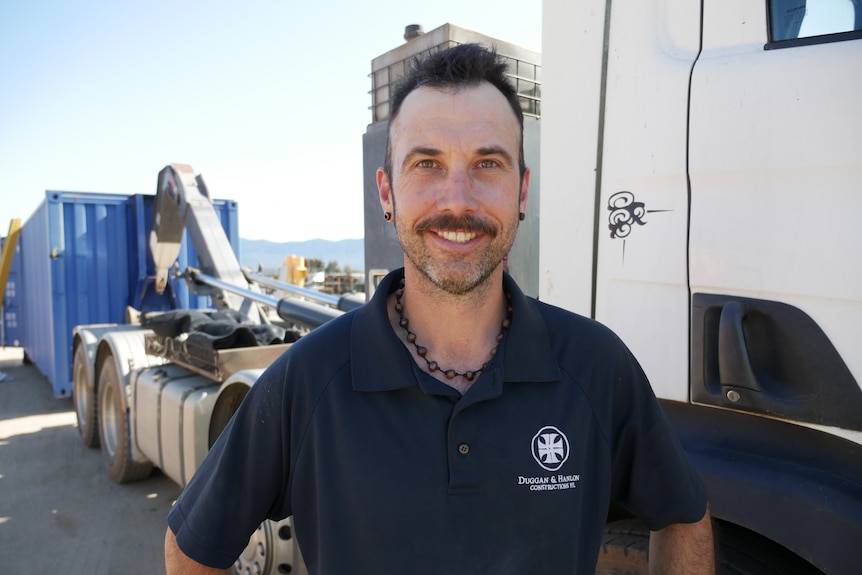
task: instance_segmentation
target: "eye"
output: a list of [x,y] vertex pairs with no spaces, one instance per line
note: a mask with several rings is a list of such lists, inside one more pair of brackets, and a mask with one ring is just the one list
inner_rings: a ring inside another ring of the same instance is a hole
[[485,160],[480,161],[479,166],[481,168],[493,168],[498,166],[499,165],[497,161],[489,159],[485,159]]
[[416,164],[418,168],[434,168],[435,164],[434,160],[428,159],[424,159],[426,160],[421,160]]

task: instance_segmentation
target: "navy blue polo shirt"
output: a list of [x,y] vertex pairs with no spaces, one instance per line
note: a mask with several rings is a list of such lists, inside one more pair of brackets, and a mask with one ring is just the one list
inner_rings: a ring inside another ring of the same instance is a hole
[[311,574],[424,574],[593,573],[610,500],[617,500],[654,530],[675,522],[697,522],[706,511],[705,489],[674,436],[637,362],[614,333],[596,322],[525,297],[510,277],[503,278],[513,306],[512,324],[491,363],[464,395],[423,372],[389,324],[386,299],[404,275],[400,269],[386,277],[369,303],[301,338],[262,375],[172,510],[168,521],[183,551],[199,562],[222,568],[232,564],[261,520],[294,516],[294,529]]

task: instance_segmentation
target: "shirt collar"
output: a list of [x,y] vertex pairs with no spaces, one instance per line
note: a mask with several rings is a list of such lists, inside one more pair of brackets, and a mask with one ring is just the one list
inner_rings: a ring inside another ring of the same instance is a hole
[[558,381],[561,375],[551,344],[546,323],[539,309],[539,305],[537,301],[524,295],[512,277],[505,273],[503,278],[504,290],[510,294],[513,311],[512,323],[504,352],[503,376],[505,382],[541,382]]
[[[351,371],[354,389],[358,391],[387,391],[405,388],[417,384],[413,372],[413,359],[391,327],[387,307],[387,298],[398,286],[405,273],[402,268],[389,273],[378,285],[374,295],[368,303],[357,310],[351,329],[350,342]],[[505,349],[498,351],[503,353],[503,381],[520,382],[538,382],[555,381],[560,378],[559,369],[553,355],[545,322],[534,301],[526,296],[508,274],[504,274],[504,288],[510,294],[513,311],[512,325],[505,341]]]

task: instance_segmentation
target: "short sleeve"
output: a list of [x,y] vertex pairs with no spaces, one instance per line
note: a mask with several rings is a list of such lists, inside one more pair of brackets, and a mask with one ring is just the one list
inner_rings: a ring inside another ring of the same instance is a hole
[[706,511],[707,499],[705,486],[681,445],[652,390],[644,373],[631,353],[621,344],[616,365],[613,395],[612,460],[612,498],[625,507],[654,531],[675,523],[693,523],[701,519]]

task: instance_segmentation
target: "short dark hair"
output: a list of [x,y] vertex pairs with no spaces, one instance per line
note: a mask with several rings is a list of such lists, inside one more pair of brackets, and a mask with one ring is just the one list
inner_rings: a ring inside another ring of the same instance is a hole
[[406,72],[395,84],[390,102],[390,112],[385,157],[384,170],[392,183],[391,129],[407,96],[416,89],[421,87],[442,88],[454,88],[473,87],[485,82],[490,83],[499,90],[511,106],[520,128],[519,171],[522,179],[526,170],[523,147],[523,113],[516,89],[507,76],[507,65],[505,59],[497,54],[495,48],[487,48],[477,43],[466,43],[439,50],[430,54],[413,58]]

